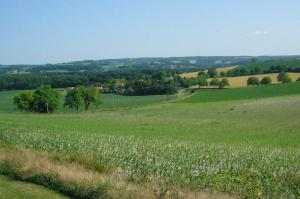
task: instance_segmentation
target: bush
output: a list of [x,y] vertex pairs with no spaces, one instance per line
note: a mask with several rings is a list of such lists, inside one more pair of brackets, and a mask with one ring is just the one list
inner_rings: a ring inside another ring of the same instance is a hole
[[247,81],[247,86],[259,86],[260,84],[259,79],[256,77],[249,77]]
[[198,83],[199,87],[201,87],[208,86],[208,82],[206,78],[203,76],[199,76],[198,79]]
[[211,86],[215,87],[219,86],[220,82],[220,80],[216,78],[215,78],[211,80],[210,85]]
[[260,83],[263,85],[267,85],[272,84],[272,79],[269,77],[263,77]]
[[287,73],[283,72],[281,72],[278,76],[277,78],[279,82],[285,83],[289,83],[293,81],[292,80],[288,75]]
[[219,88],[221,89],[222,88],[229,87],[230,85],[228,79],[225,78],[221,80],[219,84]]

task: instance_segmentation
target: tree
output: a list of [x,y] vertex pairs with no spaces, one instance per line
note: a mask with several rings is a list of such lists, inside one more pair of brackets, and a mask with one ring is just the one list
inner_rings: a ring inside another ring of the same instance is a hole
[[220,71],[220,76],[222,77],[226,77],[226,72],[222,71],[221,73]]
[[214,68],[209,68],[207,73],[208,77],[213,78],[218,76],[218,73],[216,69]]
[[201,87],[208,86],[208,82],[206,78],[202,76],[201,76],[199,77],[198,78],[198,83],[199,87]]
[[37,88],[33,95],[34,109],[35,112],[46,113],[54,112],[59,106],[59,100],[60,96],[58,91],[52,88],[48,85],[44,85]]
[[227,87],[231,86],[230,85],[228,79],[225,78],[221,80],[219,84],[219,88],[221,89]]
[[249,77],[247,81],[247,86],[259,86],[260,84],[260,82],[258,78],[256,77]]
[[100,95],[98,90],[94,87],[80,87],[80,91],[84,104],[85,110],[87,111],[92,103],[96,105],[96,106],[100,104]]
[[22,111],[26,111],[29,112],[33,110],[34,104],[33,93],[31,92],[25,92],[18,94],[15,96],[14,96],[13,100],[14,104],[18,107],[16,108]]
[[267,85],[272,84],[272,79],[269,77],[263,77],[260,83],[263,85]]
[[279,82],[285,83],[289,83],[293,81],[292,80],[288,75],[287,73],[283,72],[281,72],[278,76],[277,78]]
[[78,113],[81,105],[82,105],[83,101],[81,92],[79,87],[76,87],[67,91],[67,96],[66,94],[64,106],[67,106],[71,108],[75,108]]
[[201,70],[198,74],[198,76],[203,76],[207,78],[207,74],[208,75],[206,72],[202,71]]
[[210,86],[217,87],[219,86],[220,82],[220,80],[216,78],[215,78],[211,80],[210,85]]

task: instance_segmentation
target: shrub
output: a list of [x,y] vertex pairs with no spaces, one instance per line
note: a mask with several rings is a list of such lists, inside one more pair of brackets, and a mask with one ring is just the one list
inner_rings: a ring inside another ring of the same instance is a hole
[[288,75],[287,73],[283,72],[281,72],[278,76],[277,78],[279,82],[285,83],[289,83],[293,81],[292,80]]
[[211,80],[210,85],[211,86],[215,87],[219,86],[220,82],[220,80],[216,78],[215,78]]
[[260,84],[259,79],[256,77],[249,77],[247,81],[247,86],[259,86]]
[[263,85],[267,85],[272,84],[272,79],[269,77],[263,77],[260,83]]
[[225,78],[221,80],[219,84],[219,88],[221,89],[222,88],[229,87],[230,85],[228,79]]
[[198,84],[200,88],[201,87],[208,86],[208,82],[206,78],[203,76],[199,76],[197,80],[198,80]]

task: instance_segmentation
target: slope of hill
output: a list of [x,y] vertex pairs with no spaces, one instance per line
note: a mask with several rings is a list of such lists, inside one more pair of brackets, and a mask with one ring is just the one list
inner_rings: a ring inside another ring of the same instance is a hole
[[190,97],[180,102],[196,103],[207,102],[228,101],[237,100],[256,99],[272,97],[281,96],[291,95],[295,95],[300,94],[300,82],[294,82],[296,83],[282,84],[272,85],[256,87],[243,88],[225,89],[204,89],[199,91]]
[[[0,74],[8,74],[31,73],[69,73],[73,72],[94,71],[120,71],[143,70],[160,70],[164,69],[175,70],[184,72],[201,70],[201,69],[209,67],[224,66],[229,66],[245,64],[250,64],[252,57],[250,56],[195,56],[191,57],[173,57],[151,58],[133,58],[117,59],[95,60],[88,60],[71,62],[54,64],[30,65],[23,64],[21,65],[0,66]],[[256,58],[259,61],[282,60],[288,60],[292,59],[299,58],[300,56],[260,56]]]

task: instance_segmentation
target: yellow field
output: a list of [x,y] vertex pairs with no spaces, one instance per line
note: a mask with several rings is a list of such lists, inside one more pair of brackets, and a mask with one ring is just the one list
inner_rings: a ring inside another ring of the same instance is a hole
[[[196,72],[183,73],[179,75],[181,78],[194,78],[198,76],[198,74],[200,71]],[[230,70],[235,68],[236,67],[238,66],[231,66],[229,67],[221,67],[216,69],[218,73],[222,72],[226,72]],[[203,71],[206,72],[207,72],[207,70]]]
[[[273,85],[278,83],[277,79],[278,73],[273,73],[271,74],[266,74],[252,75],[246,76],[230,77],[226,78],[229,80],[230,86],[231,87],[235,88],[236,87],[243,87],[247,86],[247,79],[250,77],[256,77],[260,80],[264,77],[268,76],[271,77]],[[289,77],[291,77],[292,81],[296,81],[300,76],[300,73],[288,73]],[[212,78],[209,78],[208,81],[210,82]],[[223,78],[218,78],[221,79]]]

